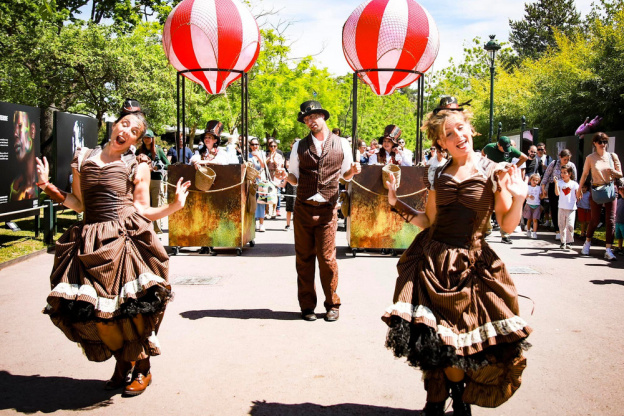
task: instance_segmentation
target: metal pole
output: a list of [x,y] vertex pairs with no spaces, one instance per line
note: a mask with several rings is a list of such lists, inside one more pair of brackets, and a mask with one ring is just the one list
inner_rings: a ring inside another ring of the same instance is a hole
[[[421,91],[420,82],[420,76],[417,81],[417,108],[416,115],[417,125],[419,124],[418,119],[419,121],[421,108],[420,105],[420,95]],[[419,144],[420,138],[419,134],[419,130],[417,127],[417,130],[415,140],[415,149],[414,147],[415,162],[418,163],[418,158]]]
[[47,244],[52,244],[54,239],[54,209],[52,200],[44,200],[45,207],[44,212],[44,227],[43,231],[44,237],[44,242]]
[[249,145],[248,142],[249,140],[249,135],[248,122],[249,124],[248,115],[249,94],[248,83],[248,74],[244,72],[245,84],[245,139],[247,144],[246,145],[248,149]]
[[186,129],[185,120],[186,119],[185,112],[185,77],[183,77],[182,80],[182,122],[183,144],[183,152],[182,159],[183,163],[187,164],[186,156],[186,152],[185,152],[187,141]]
[[40,234],[40,210],[38,210],[34,217],[35,233],[35,238],[38,238]]
[[178,140],[180,136],[180,79],[181,75],[178,71],[177,76],[177,85],[176,108],[176,134],[174,142],[174,147],[176,150],[176,159],[179,159],[179,152],[180,150],[178,146]]
[[492,142],[493,134],[493,108],[494,86],[494,53],[492,53],[491,60],[490,70],[491,74],[491,78],[490,99],[490,125],[489,138],[490,142]]
[[422,162],[423,144],[423,137],[424,135],[420,128],[422,124],[424,116],[424,78],[422,75],[419,79],[419,95],[418,99],[419,103],[419,109],[418,122],[417,124],[418,130],[417,134],[418,138],[418,154],[417,159],[418,163]]
[[527,117],[523,116],[521,118],[521,128],[520,139],[519,150],[523,151],[522,150],[523,146],[524,132],[526,129],[526,118]]
[[241,135],[243,138],[244,144],[242,144],[243,160],[247,161],[248,156],[247,141],[247,136],[245,130],[246,121],[245,108],[245,83],[246,75],[244,72],[241,78]]
[[357,73],[353,73],[353,104],[352,127],[352,146],[353,158],[355,162],[357,154],[357,143],[356,145],[357,137],[357,106],[358,94],[357,96],[358,80]]

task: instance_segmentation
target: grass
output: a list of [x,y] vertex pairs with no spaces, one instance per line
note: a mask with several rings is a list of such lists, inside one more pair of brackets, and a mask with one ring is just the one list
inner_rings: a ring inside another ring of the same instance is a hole
[[[33,216],[12,221],[22,230],[16,232],[12,231],[5,227],[0,227],[0,264],[10,260],[39,251],[48,247],[43,240],[43,232],[40,233],[39,237],[35,238],[35,217]],[[54,238],[56,240],[73,224],[77,222],[77,216],[73,211],[67,210],[57,214],[57,233]],[[43,215],[40,220],[43,221]]]

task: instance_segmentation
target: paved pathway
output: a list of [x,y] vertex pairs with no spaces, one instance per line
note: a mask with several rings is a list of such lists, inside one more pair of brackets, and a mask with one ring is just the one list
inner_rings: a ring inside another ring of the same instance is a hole
[[[232,252],[212,257],[184,251],[171,259],[171,276],[176,294],[161,328],[162,356],[153,359],[154,383],[143,396],[123,399],[119,393],[102,390],[103,382],[112,374],[113,362],[97,363],[88,362],[78,347],[67,341],[41,312],[48,289],[53,257],[47,253],[0,271],[0,414],[41,413],[108,415],[316,415],[417,415],[425,401],[420,372],[393,357],[383,346],[386,329],[379,317],[392,300],[397,258],[365,253],[353,258],[347,250],[345,233],[338,232],[339,290],[343,305],[338,323],[300,321],[296,293],[293,232],[283,232],[284,220],[267,221],[267,232],[257,236],[255,248],[246,248],[240,258]],[[520,299],[522,314],[534,329],[522,387],[510,401],[497,409],[474,408],[473,415],[624,415],[623,351],[621,337],[624,308],[624,259],[610,264],[600,258],[602,250],[594,249],[590,258],[578,257],[579,247],[573,252],[561,252],[551,233],[542,233],[544,239],[530,240],[515,234],[513,246],[501,244],[498,236],[490,238],[492,245],[513,272],[529,267],[533,274],[512,274],[520,293],[533,299],[536,310],[530,300]]]

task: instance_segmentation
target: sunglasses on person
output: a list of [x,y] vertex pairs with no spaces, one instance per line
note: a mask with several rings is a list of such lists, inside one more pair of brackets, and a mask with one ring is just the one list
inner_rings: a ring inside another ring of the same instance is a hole
[[270,148],[277,148],[277,146],[275,145],[271,145]]
[[260,144],[256,143],[250,143],[250,146],[257,146]]
[[537,148],[537,150],[538,152],[546,150],[543,148]]
[[600,140],[595,142],[598,144],[606,145],[608,144],[608,140]]

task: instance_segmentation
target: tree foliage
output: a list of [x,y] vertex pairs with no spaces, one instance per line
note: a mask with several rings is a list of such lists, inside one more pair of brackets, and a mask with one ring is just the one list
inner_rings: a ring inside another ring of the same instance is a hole
[[534,3],[525,3],[525,14],[522,20],[515,21],[509,20],[511,31],[509,39],[520,58],[538,58],[550,47],[556,47],[555,30],[570,37],[577,31],[581,22],[580,16],[574,4],[574,0],[539,0]]

